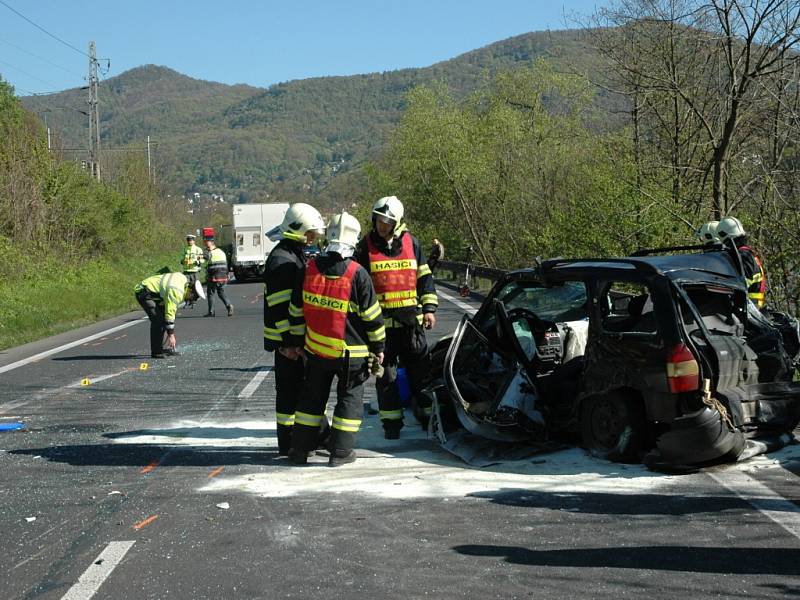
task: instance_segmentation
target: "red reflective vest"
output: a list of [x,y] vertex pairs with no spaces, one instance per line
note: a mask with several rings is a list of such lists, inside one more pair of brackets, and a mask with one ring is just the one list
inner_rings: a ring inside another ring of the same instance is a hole
[[332,278],[324,276],[317,267],[316,260],[312,260],[306,266],[303,288],[303,312],[306,324],[305,345],[306,350],[320,357],[331,359],[343,357],[345,350],[349,350],[352,357],[367,355],[367,346],[348,347],[345,340],[346,326],[350,303],[353,278],[359,266],[357,262],[351,260],[342,277]]
[[402,247],[399,255],[390,257],[380,251],[369,236],[367,237],[370,271],[381,308],[389,309],[412,306],[416,307],[418,303],[417,294],[417,263],[411,235],[405,234],[402,238]]

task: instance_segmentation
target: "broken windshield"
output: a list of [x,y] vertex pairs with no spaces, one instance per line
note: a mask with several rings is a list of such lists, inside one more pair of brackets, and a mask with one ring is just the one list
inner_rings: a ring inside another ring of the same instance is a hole
[[537,282],[525,281],[511,281],[498,293],[497,298],[502,301],[509,312],[515,308],[523,308],[533,312],[538,317],[543,320],[555,322],[561,322],[581,320],[588,316],[586,309],[587,297],[585,285],[581,282],[571,281],[555,286],[546,287]]

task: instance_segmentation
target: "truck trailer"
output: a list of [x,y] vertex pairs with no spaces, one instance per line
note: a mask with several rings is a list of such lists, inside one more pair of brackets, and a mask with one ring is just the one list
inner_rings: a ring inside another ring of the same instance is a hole
[[259,279],[263,277],[266,258],[276,243],[265,237],[265,233],[281,223],[289,207],[289,203],[271,203],[267,204],[232,204],[232,223],[221,226],[220,245],[228,254],[229,266],[233,271],[237,281],[245,281],[249,279]]

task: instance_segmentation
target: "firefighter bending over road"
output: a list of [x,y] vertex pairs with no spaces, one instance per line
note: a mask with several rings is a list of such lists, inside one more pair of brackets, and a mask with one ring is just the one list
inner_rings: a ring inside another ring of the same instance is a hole
[[717,236],[728,248],[735,266],[737,270],[741,264],[748,291],[748,297],[760,310],[765,306],[766,294],[766,277],[762,261],[748,245],[747,235],[740,221],[734,217],[724,217],[720,221],[716,231]]
[[200,298],[205,298],[202,284],[196,280],[192,286],[182,273],[166,273],[149,277],[141,282],[134,288],[135,296],[150,320],[150,342],[152,358],[164,358],[168,355],[177,355],[175,331],[175,322],[178,306],[185,301],[193,302]]
[[360,234],[360,224],[356,218],[345,212],[334,216],[328,224],[326,234],[328,245],[324,253],[313,259],[305,266],[301,285],[299,280],[293,291],[290,307],[290,332],[297,345],[296,351],[306,353],[305,381],[297,404],[289,460],[296,464],[306,464],[308,453],[316,448],[320,425],[325,417],[325,409],[334,375],[337,379],[337,401],[331,426],[329,465],[335,467],[355,461],[354,445],[362,420],[363,384],[369,376],[369,363],[383,361],[385,330],[381,311],[371,279],[365,269],[351,258]]
[[375,380],[381,418],[386,439],[397,439],[404,423],[402,405],[395,382],[399,363],[405,367],[411,389],[414,414],[425,429],[431,413],[430,399],[419,393],[429,369],[429,359],[425,330],[435,327],[438,302],[432,273],[423,256],[420,243],[407,229],[403,221],[404,207],[396,196],[380,198],[373,206],[372,219],[373,229],[357,246],[354,258],[370,272],[383,313],[387,334],[383,376]]
[[[281,224],[265,234],[273,241],[281,240],[272,250],[266,262],[264,277],[264,349],[269,352],[275,352],[274,363],[278,452],[280,456],[286,456],[291,446],[291,436],[295,419],[295,410],[304,375],[304,365],[301,355],[289,341],[289,306],[293,288],[306,263],[305,248],[314,243],[325,228],[321,215],[314,207],[303,203],[295,203],[288,209]],[[323,418],[321,436],[327,432],[327,420]]]

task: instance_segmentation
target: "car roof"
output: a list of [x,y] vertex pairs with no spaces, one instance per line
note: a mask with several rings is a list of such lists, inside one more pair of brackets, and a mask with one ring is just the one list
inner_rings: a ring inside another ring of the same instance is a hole
[[736,270],[725,251],[711,251],[675,254],[612,258],[552,259],[542,261],[540,269],[524,269],[517,272],[520,276],[536,276],[540,273],[546,280],[559,281],[578,280],[597,276],[647,279],[662,276],[674,281],[704,283],[712,283],[744,289],[744,280]]

